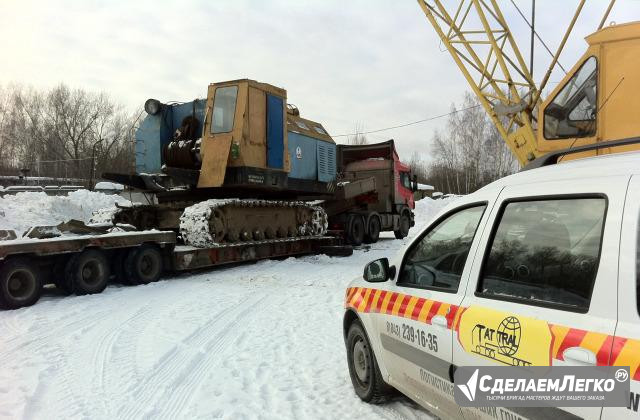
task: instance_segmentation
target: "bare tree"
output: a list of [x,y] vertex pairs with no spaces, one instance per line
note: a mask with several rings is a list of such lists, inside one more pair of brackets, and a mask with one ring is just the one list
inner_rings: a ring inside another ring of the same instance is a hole
[[96,167],[106,169],[127,170],[133,158],[133,154],[127,140],[127,133],[133,119],[123,108],[103,93],[93,93],[78,89],[72,89],[62,84],[46,92],[28,89],[15,85],[0,89],[0,171],[5,174],[14,174],[18,169],[27,168],[41,176],[68,177],[90,179],[92,171],[92,164],[95,156]]
[[347,142],[347,144],[356,145],[360,145],[369,144],[368,140],[364,134],[364,129],[362,124],[358,123],[355,127],[354,134],[348,137]]
[[462,110],[458,111],[456,107],[452,104],[452,111],[444,131],[437,131],[432,138],[432,144],[434,159],[429,168],[429,180],[441,189],[447,192],[466,194],[476,190],[494,180],[514,172],[518,169],[518,162],[502,139],[496,128],[485,112],[483,108],[478,106],[478,100],[468,92],[462,102]]

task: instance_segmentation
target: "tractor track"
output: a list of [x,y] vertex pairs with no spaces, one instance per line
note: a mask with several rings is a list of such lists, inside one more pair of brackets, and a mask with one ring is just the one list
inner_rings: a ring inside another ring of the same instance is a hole
[[262,295],[257,298],[253,297],[247,301],[240,301],[224,309],[197,328],[187,337],[177,344],[157,362],[152,372],[125,392],[132,397],[125,406],[120,409],[117,418],[138,418],[149,415],[153,417],[166,416],[165,410],[174,414],[168,418],[174,418],[188,401],[195,389],[211,366],[224,357],[224,351],[240,331],[239,325],[250,315],[254,315],[268,295]]

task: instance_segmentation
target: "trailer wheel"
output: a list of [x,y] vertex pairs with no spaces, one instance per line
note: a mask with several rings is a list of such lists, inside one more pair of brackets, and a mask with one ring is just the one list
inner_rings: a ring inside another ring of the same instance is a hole
[[359,215],[350,215],[347,225],[348,226],[347,237],[349,243],[355,246],[361,245],[364,239],[364,223],[363,218]]
[[53,282],[57,289],[65,295],[71,295],[73,291],[70,283],[67,282],[67,277],[65,271],[69,258],[67,257],[61,256],[56,259],[52,269],[53,271]]
[[110,274],[109,264],[103,252],[98,250],[90,249],[73,256],[68,262],[65,269],[65,281],[76,295],[81,295],[101,293],[107,286]]
[[115,277],[115,281],[124,285],[131,285],[124,271],[124,263],[128,250],[123,248],[122,250],[118,250],[115,254],[113,258],[112,267],[112,271]]
[[146,284],[157,281],[161,276],[163,269],[163,261],[161,251],[155,246],[147,244],[131,250],[125,259],[124,264],[124,272],[129,283],[135,285],[142,284]]
[[374,243],[378,241],[380,235],[381,227],[381,223],[380,218],[376,215],[371,215],[368,220],[367,232],[364,236],[364,243]]
[[408,234],[411,226],[411,222],[408,214],[406,211],[401,214],[399,223],[399,227],[398,229],[394,231],[394,234],[397,239],[401,239],[405,238]]
[[41,295],[42,289],[41,279],[36,268],[33,267],[33,261],[29,262],[26,258],[17,258],[5,261],[0,270],[0,306],[9,309],[14,309],[32,305],[38,301]]

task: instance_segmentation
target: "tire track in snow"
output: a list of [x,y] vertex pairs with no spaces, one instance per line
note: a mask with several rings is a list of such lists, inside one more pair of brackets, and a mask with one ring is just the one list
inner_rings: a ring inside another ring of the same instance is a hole
[[[210,301],[198,302],[202,297],[199,290],[192,293],[188,299],[183,299],[174,305],[163,307],[164,310],[159,312],[155,310],[144,313],[138,318],[132,319],[129,326],[125,325],[115,332],[108,350],[101,353],[101,358],[98,362],[101,368],[97,369],[100,387],[98,391],[99,395],[109,396],[103,402],[102,407],[109,418],[115,418],[119,402],[127,400],[127,389],[122,387],[121,383],[136,383],[138,379],[137,372],[139,368],[136,363],[136,351],[140,341],[144,342],[145,330],[156,321],[174,317],[185,312],[186,307],[199,312],[199,306],[210,307]],[[208,314],[212,318],[217,318],[229,309],[225,308],[218,312]],[[113,352],[114,347],[121,350]],[[121,376],[115,376],[115,371]],[[210,283],[203,286],[210,287]]]
[[[99,387],[98,392],[103,395],[107,392],[112,392],[114,388],[108,387],[108,382],[113,376],[112,372],[126,372],[131,373],[136,368],[135,361],[135,349],[137,344],[136,340],[142,335],[143,331],[149,324],[158,319],[164,319],[172,313],[181,313],[181,308],[192,307],[200,295],[200,290],[211,286],[205,283],[190,291],[188,295],[170,305],[162,301],[166,296],[156,296],[135,312],[122,321],[111,324],[110,328],[104,331],[98,340],[94,340],[95,344],[91,365],[94,369],[96,379],[94,383]],[[128,354],[119,363],[111,364],[116,343],[119,347],[123,347]],[[112,402],[115,396],[111,395],[106,402]]]
[[196,330],[162,357],[158,362],[154,371],[133,387],[126,392],[132,396],[127,405],[121,408],[118,413],[117,418],[135,419],[147,416],[156,417],[162,414],[156,406],[155,402],[173,399],[187,402],[190,396],[189,386],[180,387],[181,382],[198,383],[193,378],[200,378],[207,370],[208,360],[216,362],[221,354],[215,352],[221,350],[232,341],[233,337],[228,337],[229,333],[234,331],[234,327],[239,324],[266,299],[267,295],[263,295],[248,302],[240,301],[221,311],[222,315],[218,317],[214,317]]
[[[76,334],[82,330],[87,329],[104,320],[108,315],[113,313],[112,309],[98,312],[87,311],[91,314],[77,319],[74,314],[66,316],[74,320],[62,324],[58,322],[61,319],[51,320],[47,320],[43,319],[42,324],[54,324],[53,328],[45,329],[40,325],[38,336],[26,339],[22,336],[18,336],[3,343],[0,355],[0,365],[4,365],[15,360],[15,353],[34,353],[39,352],[44,348],[50,345],[52,341],[56,341],[60,338],[69,335]],[[40,323],[39,319],[36,323]]]

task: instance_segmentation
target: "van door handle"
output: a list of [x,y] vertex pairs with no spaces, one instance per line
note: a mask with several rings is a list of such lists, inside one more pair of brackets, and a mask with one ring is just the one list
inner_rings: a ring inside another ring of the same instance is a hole
[[596,355],[591,351],[587,349],[580,347],[572,347],[566,349],[563,354],[563,357],[565,361],[579,365],[596,365],[597,363]]
[[447,320],[444,316],[440,315],[437,315],[433,317],[431,321],[432,325],[434,325],[440,328],[447,329],[447,324],[448,326]]

